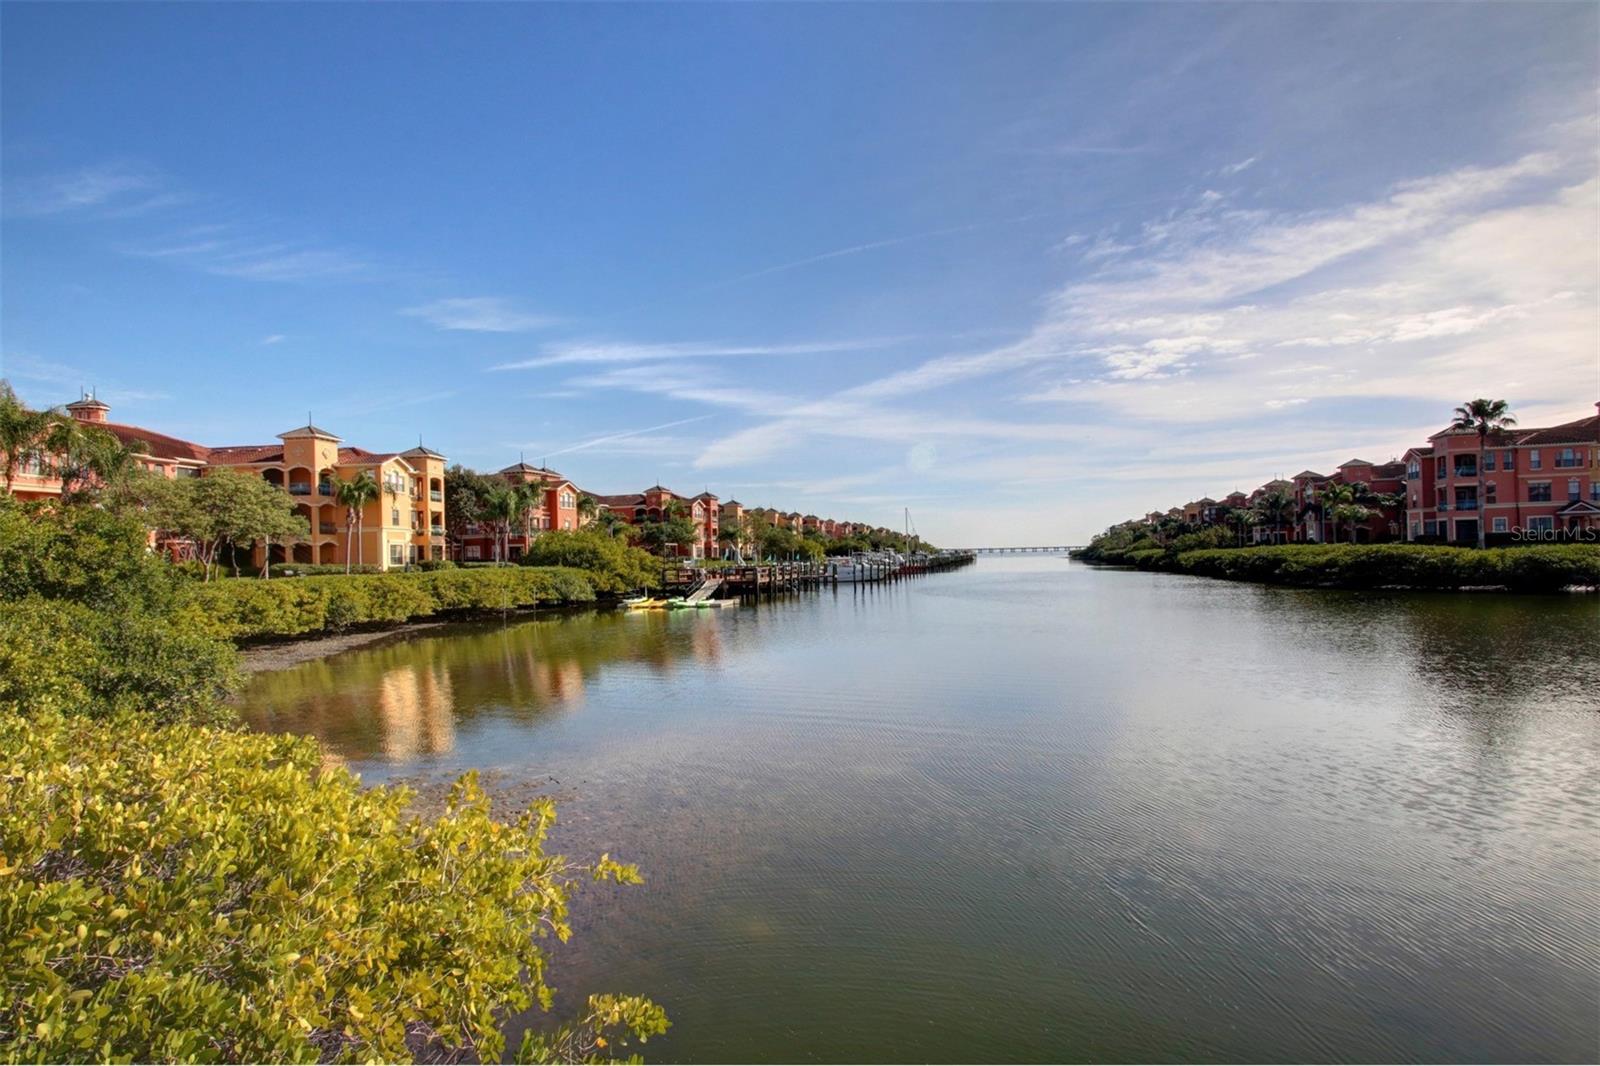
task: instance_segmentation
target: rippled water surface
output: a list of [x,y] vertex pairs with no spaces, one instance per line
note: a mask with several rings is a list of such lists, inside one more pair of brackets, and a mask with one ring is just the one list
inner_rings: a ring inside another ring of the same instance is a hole
[[244,701],[254,726],[316,733],[370,780],[443,777],[480,767],[507,796],[546,790],[562,800],[558,845],[574,856],[608,850],[643,867],[646,887],[584,893],[577,937],[557,958],[563,1000],[607,990],[648,993],[668,1007],[675,1028],[647,1049],[651,1061],[870,1060],[1594,1060],[1600,1053],[1600,604],[1590,598],[1306,592],[1071,566],[1059,559],[1009,559],[887,586],[840,590],[721,612],[586,615],[453,627],[256,678]]

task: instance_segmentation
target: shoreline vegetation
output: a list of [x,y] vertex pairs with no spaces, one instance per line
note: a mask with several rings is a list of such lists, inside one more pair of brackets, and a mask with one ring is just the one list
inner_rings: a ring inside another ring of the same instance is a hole
[[1149,538],[1123,540],[1104,534],[1071,556],[1075,560],[1098,565],[1297,587],[1336,589],[1395,589],[1441,591],[1477,589],[1549,593],[1572,589],[1600,591],[1600,545],[1572,544],[1483,549],[1402,543],[1367,545],[1333,544],[1300,544],[1227,548],[1186,546],[1181,536],[1176,544],[1162,547]]
[[141,517],[92,502],[25,505],[3,495],[0,510],[0,954],[0,1061],[289,1062],[445,1061],[590,1062],[626,1060],[670,1025],[661,1007],[637,995],[597,994],[527,1030],[519,1047],[506,1048],[505,1024],[535,1005],[550,1013],[556,946],[571,936],[570,905],[579,894],[641,881],[638,871],[607,856],[576,862],[547,850],[556,807],[546,798],[495,806],[471,773],[456,781],[445,800],[418,806],[407,788],[364,785],[310,738],[246,732],[226,700],[239,684],[239,650],[221,634],[408,616],[417,611],[596,598],[600,587],[629,578],[612,570],[537,566],[266,580],[228,579],[206,584],[150,550]]

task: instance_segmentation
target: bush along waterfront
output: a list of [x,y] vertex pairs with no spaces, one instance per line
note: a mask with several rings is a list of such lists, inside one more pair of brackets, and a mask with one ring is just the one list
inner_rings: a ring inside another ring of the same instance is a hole
[[1355,589],[1385,587],[1444,589],[1496,587],[1517,591],[1546,592],[1575,587],[1600,588],[1600,545],[1558,545],[1484,549],[1408,544],[1352,545],[1305,544],[1234,548],[1207,547],[1187,542],[1204,535],[1184,535],[1165,547],[1150,538],[1120,537],[1109,534],[1098,537],[1075,557],[1087,562],[1283,585]]
[[301,577],[269,581],[244,579],[192,585],[180,610],[197,630],[218,638],[239,639],[297,636],[375,623],[396,624],[453,612],[512,610],[532,607],[592,603],[597,596],[588,572],[572,568],[526,566]]
[[[636,883],[638,872],[607,857],[578,864],[544,850],[555,810],[547,800],[501,822],[471,775],[460,779],[438,815],[417,814],[405,789],[364,788],[308,739],[239,731],[222,701],[234,682],[234,649],[214,636],[186,594],[196,585],[147,551],[141,524],[94,507],[27,508],[0,499],[0,958],[0,1061],[494,1061],[504,1055],[502,1023],[535,1003],[551,1008],[551,946],[568,939],[570,900],[583,882]],[[662,1009],[639,997],[595,996],[566,1024],[529,1033],[516,1056],[526,1062],[601,1061],[667,1029]],[[309,587],[304,581],[228,581],[208,587]],[[540,569],[501,572],[545,588]]]

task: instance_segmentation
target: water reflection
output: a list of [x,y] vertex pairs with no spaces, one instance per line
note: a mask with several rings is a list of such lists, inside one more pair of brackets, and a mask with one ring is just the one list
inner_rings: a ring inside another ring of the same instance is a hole
[[357,763],[369,758],[403,764],[422,756],[449,754],[456,746],[458,727],[479,718],[507,718],[530,724],[583,707],[588,681],[609,667],[641,666],[657,676],[671,676],[682,660],[713,666],[723,658],[722,638],[713,618],[703,613],[587,613],[515,622],[468,624],[423,632],[285,670],[256,675],[240,700],[245,719],[253,728],[313,734],[338,754]]

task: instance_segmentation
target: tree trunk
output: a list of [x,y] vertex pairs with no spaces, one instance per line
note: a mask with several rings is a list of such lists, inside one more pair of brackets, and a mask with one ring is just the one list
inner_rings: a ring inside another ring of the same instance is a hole
[[357,566],[364,566],[363,523],[361,514],[358,510],[355,523],[356,541],[356,560]]
[[346,569],[347,576],[351,571],[351,566],[353,555],[353,543],[356,520],[354,509],[347,509],[347,518]]

